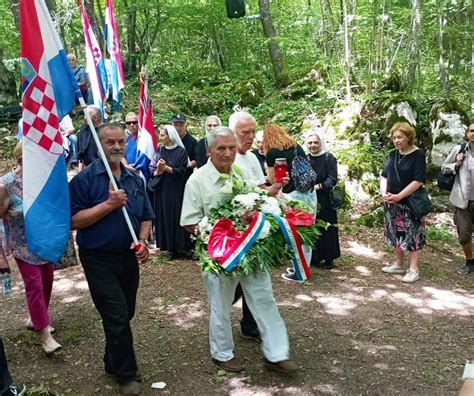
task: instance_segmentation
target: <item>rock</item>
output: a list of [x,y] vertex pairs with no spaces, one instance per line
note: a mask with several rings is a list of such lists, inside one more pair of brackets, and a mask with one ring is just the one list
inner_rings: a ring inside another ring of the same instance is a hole
[[433,143],[433,147],[431,153],[431,159],[432,163],[438,166],[442,164],[452,148],[457,144],[459,144],[465,141],[465,133],[468,125],[464,123],[461,115],[456,113],[450,113],[438,112],[436,119],[431,120],[431,124]]
[[444,192],[443,190],[443,192],[437,195],[431,195],[431,199],[433,206],[433,211],[438,212],[447,212],[452,211],[452,205],[449,201],[449,192]]
[[256,106],[262,101],[264,93],[263,88],[260,82],[254,78],[237,83],[234,89],[239,96],[238,104],[243,107],[252,106]]

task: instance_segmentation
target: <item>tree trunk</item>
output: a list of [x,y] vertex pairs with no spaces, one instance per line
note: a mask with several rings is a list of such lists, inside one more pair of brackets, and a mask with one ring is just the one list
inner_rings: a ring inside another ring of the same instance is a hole
[[411,39],[410,56],[410,60],[408,69],[407,74],[407,78],[406,85],[408,92],[412,90],[415,79],[415,75],[417,70],[419,66],[419,39],[421,24],[421,19],[420,0],[412,0],[412,10],[411,31],[412,35]]
[[10,0],[10,7],[13,15],[15,26],[17,29],[18,32],[20,28],[20,24],[19,20],[20,16],[19,4],[19,0]]
[[343,18],[344,40],[344,51],[345,55],[344,60],[344,68],[346,84],[346,99],[351,101],[351,58],[349,24],[348,20],[347,5],[347,0],[341,0],[343,12]]
[[471,112],[474,113],[474,41],[473,34],[474,32],[472,32],[474,29],[471,23],[471,88],[470,92],[471,98]]
[[444,92],[447,96],[449,93],[449,84],[445,61],[444,38],[444,24],[446,23],[446,19],[444,15],[442,0],[437,0],[438,22],[437,40],[438,48],[438,52],[439,58],[438,57],[439,78]]
[[131,9],[129,5],[127,0],[124,0],[124,4],[127,11],[127,48],[128,50],[126,62],[127,68],[127,74],[132,74],[136,72],[137,55],[136,46],[136,14],[137,12],[135,8]]
[[97,22],[95,15],[94,8],[94,0],[84,0],[83,4],[91,27],[99,43],[103,42],[103,39],[101,31],[98,27]]
[[269,4],[269,0],[258,0],[261,19],[264,35],[268,40],[268,47],[270,56],[272,63],[277,86],[282,87],[289,84],[289,78],[284,64],[279,45],[276,39],[276,32],[273,23]]

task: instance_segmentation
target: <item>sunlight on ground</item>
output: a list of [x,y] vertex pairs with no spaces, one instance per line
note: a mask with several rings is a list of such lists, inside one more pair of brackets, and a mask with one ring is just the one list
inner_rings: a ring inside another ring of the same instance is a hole
[[[228,390],[228,394],[231,396],[270,396],[278,394],[281,395],[292,395],[305,396],[314,395],[313,391],[310,392],[305,390],[300,387],[292,386],[285,387],[267,386],[258,386],[246,384],[251,378],[247,376],[239,376],[237,377],[231,377],[227,378],[226,383]],[[330,395],[337,394],[332,385],[315,385],[312,390],[318,391],[318,394],[326,394]]]
[[83,272],[77,267],[73,267],[61,270],[55,272],[55,280],[53,286],[53,295],[57,299],[64,303],[69,303],[74,302],[84,297],[85,294],[88,290],[88,285]]
[[376,251],[375,251],[369,246],[362,244],[359,243],[355,241],[349,241],[349,246],[347,250],[356,255],[366,257],[371,259],[380,260],[384,256],[384,252]]
[[185,330],[188,330],[192,328],[198,323],[199,319],[206,315],[206,308],[202,302],[190,302],[193,301],[189,298],[180,299],[182,301],[178,302],[165,297],[163,298],[157,298],[153,300],[153,304],[158,304],[149,308],[153,310],[157,310],[166,314],[174,321],[175,325]]
[[446,290],[426,286],[422,287],[421,291],[411,292],[408,285],[408,287],[402,284],[398,286],[391,284],[384,284],[375,289],[356,285],[347,280],[344,284],[345,288],[350,290],[344,293],[331,293],[331,294],[313,291],[309,293],[298,293],[292,298],[287,298],[278,302],[279,306],[300,308],[306,303],[311,303],[315,301],[321,304],[325,312],[332,315],[344,316],[349,314],[356,309],[359,305],[366,306],[369,302],[386,301],[394,303],[400,306],[409,307],[419,314],[430,315],[436,312],[438,313],[455,314],[461,316],[470,316],[474,314],[474,294],[462,289]]

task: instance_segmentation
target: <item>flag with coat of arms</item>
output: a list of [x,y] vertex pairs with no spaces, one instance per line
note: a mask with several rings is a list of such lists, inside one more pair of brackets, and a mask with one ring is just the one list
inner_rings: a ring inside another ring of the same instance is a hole
[[66,170],[66,163],[63,153],[62,139],[59,127],[60,120],[73,109],[76,97],[80,97],[80,91],[67,60],[67,58],[46,6],[43,0],[20,0],[20,25],[23,121],[23,208],[25,224],[25,231],[28,249],[34,254],[48,262],[58,262],[65,250],[69,236],[70,222],[69,197]]

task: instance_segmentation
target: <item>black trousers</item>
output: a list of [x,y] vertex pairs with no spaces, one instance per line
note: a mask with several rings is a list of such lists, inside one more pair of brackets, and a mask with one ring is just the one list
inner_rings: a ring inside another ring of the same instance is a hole
[[12,384],[12,380],[8,370],[8,366],[5,353],[3,342],[2,338],[0,336],[0,394],[1,394],[7,390]]
[[246,302],[244,294],[240,283],[236,286],[235,294],[233,304],[234,304],[238,301],[241,296],[242,298],[242,304],[243,316],[241,322],[241,329],[243,333],[254,333],[258,331],[258,327],[256,322]]
[[108,253],[80,250],[79,254],[88,283],[92,300],[102,319],[106,342],[104,358],[104,367],[106,372],[114,375],[119,384],[124,384],[136,380],[137,368],[130,322],[135,313],[136,298],[139,282],[139,273],[138,262],[132,250],[121,253]]

